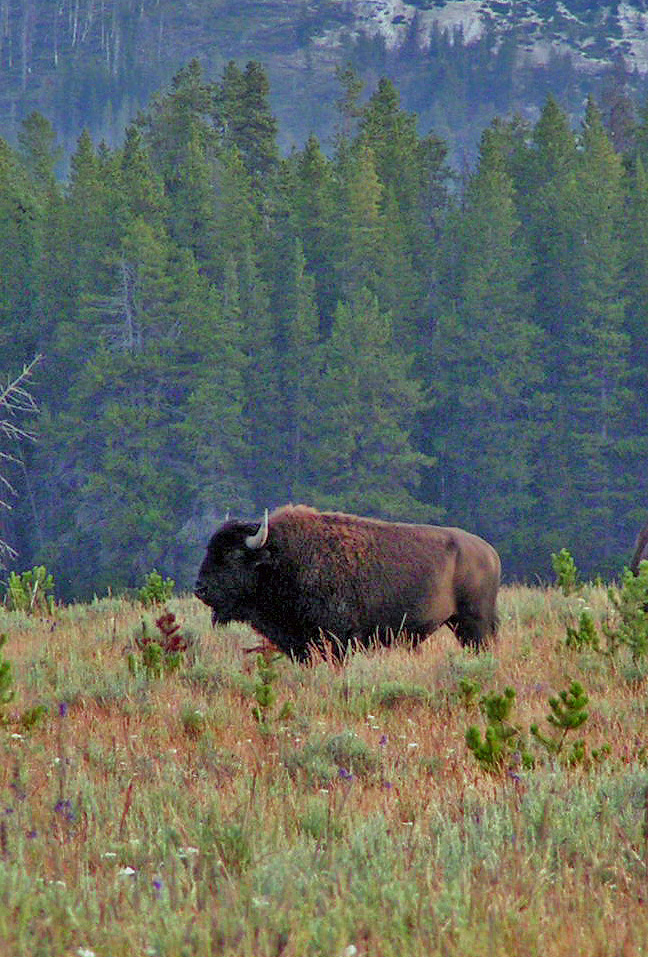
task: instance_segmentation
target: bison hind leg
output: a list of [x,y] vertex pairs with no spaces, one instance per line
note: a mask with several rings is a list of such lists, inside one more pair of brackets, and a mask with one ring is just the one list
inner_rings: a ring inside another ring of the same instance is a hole
[[479,607],[468,602],[460,604],[457,614],[448,622],[462,646],[480,650],[488,646],[497,634],[498,620],[494,605],[494,603],[487,603],[487,607]]

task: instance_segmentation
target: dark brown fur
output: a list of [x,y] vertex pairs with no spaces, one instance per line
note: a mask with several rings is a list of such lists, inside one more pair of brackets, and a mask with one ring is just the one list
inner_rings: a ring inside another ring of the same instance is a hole
[[641,561],[648,560],[648,522],[640,531],[636,539],[634,553],[629,567],[636,577],[639,573],[639,565]]
[[351,644],[369,645],[376,638],[384,644],[403,632],[416,644],[445,623],[453,629],[462,644],[480,648],[497,633],[496,600],[500,576],[500,559],[489,543],[461,529],[387,522],[339,513],[321,513],[302,505],[281,507],[270,516],[267,544],[256,552],[245,547],[245,538],[258,530],[258,523],[227,522],[212,536],[196,582],[196,594],[211,607],[214,624],[234,619],[248,622],[283,651],[302,661],[308,658],[311,645],[320,646],[328,639],[336,656],[341,658]]

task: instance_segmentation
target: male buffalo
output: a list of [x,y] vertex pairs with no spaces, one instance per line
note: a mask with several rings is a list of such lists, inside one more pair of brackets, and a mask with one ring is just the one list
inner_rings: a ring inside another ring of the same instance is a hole
[[639,571],[639,565],[641,561],[648,560],[648,522],[640,531],[636,540],[634,553],[630,563],[630,568],[634,575],[638,577]]
[[334,512],[320,512],[302,505],[278,508],[260,524],[229,520],[212,536],[195,585],[195,594],[212,609],[213,624],[237,620],[247,622],[284,652],[301,662],[308,659],[311,647],[322,649],[328,644],[334,657],[342,658],[349,645],[366,646],[376,640],[386,645],[402,633],[416,644],[445,623],[454,631],[461,644],[479,648],[497,633],[496,599],[500,577],[500,559],[494,548],[484,540],[461,529],[389,522]]

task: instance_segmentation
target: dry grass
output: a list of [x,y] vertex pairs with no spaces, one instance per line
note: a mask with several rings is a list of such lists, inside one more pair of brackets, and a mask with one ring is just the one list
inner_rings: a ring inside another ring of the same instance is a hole
[[[281,658],[266,729],[254,719],[256,658],[241,651],[258,640],[242,627],[211,631],[208,610],[189,597],[168,604],[195,641],[179,671],[158,679],[130,673],[126,661],[143,613],[137,604],[112,599],[58,610],[53,621],[0,611],[0,630],[10,638],[3,652],[12,664],[17,694],[8,711],[13,719],[39,703],[49,707],[45,721],[28,732],[13,724],[0,733],[0,953],[27,955],[231,955],[235,957],[381,955],[636,955],[648,953],[648,830],[645,686],[624,659],[612,664],[601,655],[564,649],[565,622],[576,617],[585,599],[599,621],[609,615],[604,588],[588,590],[584,599],[565,598],[553,589],[505,588],[501,596],[502,631],[496,647],[480,655],[465,652],[442,630],[416,652],[394,649],[353,656],[343,668],[323,661],[306,668]],[[581,732],[591,750],[610,745],[607,760],[571,769],[541,758],[534,770],[495,777],[480,770],[463,740],[468,725],[482,721],[477,708],[465,703],[458,684],[465,677],[477,682],[484,692],[510,685],[516,690],[515,721],[523,727],[546,719],[548,698],[577,678],[590,695],[590,717]],[[279,718],[286,702],[293,714]]]

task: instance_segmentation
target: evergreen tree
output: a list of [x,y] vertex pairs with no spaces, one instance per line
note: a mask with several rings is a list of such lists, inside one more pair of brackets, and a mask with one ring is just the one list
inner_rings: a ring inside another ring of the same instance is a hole
[[377,275],[380,268],[384,246],[384,219],[381,212],[383,188],[376,171],[373,152],[370,147],[361,145],[358,149],[344,154],[339,164],[341,186],[340,213],[344,231],[338,251],[337,271],[340,277],[341,292],[344,298],[350,298],[362,288],[369,287],[375,292]]
[[[629,409],[629,420],[633,425],[633,451],[642,460],[648,455],[648,339],[646,335],[648,299],[648,178],[642,158],[638,156],[629,184],[626,223],[623,231],[625,257],[627,265],[627,331],[629,336],[628,373],[627,383],[632,392]],[[628,510],[628,519],[637,529],[645,520],[645,504],[648,500],[648,476],[640,467],[637,474],[633,472],[632,485],[636,506],[636,511]]]
[[56,135],[49,121],[38,113],[32,113],[23,121],[18,135],[19,153],[28,177],[33,198],[38,210],[35,220],[32,273],[34,285],[34,308],[32,316],[32,332],[36,340],[36,351],[48,355],[55,325],[71,306],[70,267],[70,251],[62,199],[62,193],[55,171],[62,152],[56,144]]
[[245,398],[244,381],[246,358],[243,351],[242,332],[237,304],[231,301],[228,289],[220,296],[200,273],[188,258],[176,283],[176,310],[179,338],[177,400],[183,398],[177,429],[180,473],[183,477],[183,493],[178,518],[185,517],[177,539],[178,562],[183,569],[196,567],[207,539],[228,511],[241,515],[249,514],[253,507],[251,488],[246,469],[248,452],[244,419]]
[[436,510],[422,505],[417,497],[422,469],[431,461],[413,447],[411,435],[415,419],[423,407],[424,395],[419,382],[411,376],[412,360],[394,343],[390,316],[380,311],[376,297],[366,289],[360,289],[349,302],[338,305],[330,337],[321,350],[322,371],[315,394],[315,403],[321,414],[316,440],[309,447],[310,471],[313,477],[313,494],[316,504],[388,517],[413,520],[429,518]]
[[594,551],[609,561],[619,559],[615,552],[616,524],[633,502],[628,500],[628,479],[624,469],[636,470],[637,461],[628,460],[625,450],[629,434],[627,378],[629,340],[624,328],[624,308],[625,302],[621,229],[624,218],[623,165],[607,137],[598,108],[589,98],[581,135],[582,151],[579,158],[572,205],[577,240],[570,254],[578,270],[578,295],[566,343],[564,400],[567,404],[573,468],[571,491],[578,505],[580,546],[588,553]]
[[284,278],[287,293],[285,306],[283,334],[280,349],[280,381],[285,438],[285,487],[288,499],[298,501],[308,496],[316,477],[310,469],[310,451],[318,442],[322,411],[316,402],[319,373],[319,319],[314,296],[314,280],[305,272],[305,261],[300,242],[296,240]]
[[94,292],[101,287],[100,276],[105,272],[106,248],[110,241],[108,226],[108,201],[100,162],[88,132],[84,131],[78,139],[77,147],[70,160],[70,172],[67,189],[67,205],[71,244],[75,252],[73,279],[79,294]]
[[469,182],[463,204],[449,221],[443,242],[444,254],[441,265],[442,297],[429,345],[430,386],[435,402],[427,423],[427,450],[437,456],[436,484],[428,486],[428,493],[447,510],[448,520],[482,534],[496,543],[509,567],[531,548],[531,536],[524,534],[532,503],[532,458],[538,413],[539,357],[540,335],[530,318],[530,303],[526,288],[530,261],[520,241],[520,224],[515,212],[513,183],[506,169],[499,138],[488,129],[482,138],[479,167]]
[[39,335],[37,316],[38,288],[38,274],[37,270],[39,239],[41,229],[42,207],[38,204],[26,175],[15,154],[4,141],[0,139],[0,353],[7,368],[18,368],[37,352]]
[[19,152],[34,189],[38,193],[48,194],[56,187],[56,168],[62,157],[62,149],[56,145],[56,134],[49,120],[38,112],[33,112],[22,122],[18,135]]
[[554,386],[560,379],[559,367],[566,330],[565,325],[575,305],[577,284],[573,254],[575,240],[572,201],[572,187],[577,159],[577,145],[566,116],[553,98],[549,97],[533,133],[533,147],[528,159],[525,183],[520,183],[518,196],[526,207],[523,211],[522,220],[527,225],[526,238],[532,253],[533,269],[533,284],[537,291],[538,317],[543,327],[549,334],[547,342],[549,381]]
[[332,162],[325,157],[316,138],[311,134],[302,152],[297,154],[294,164],[295,168],[293,198],[293,213],[296,224],[296,230],[301,240],[308,271],[315,278],[315,291],[323,327],[328,331],[340,293],[336,279],[335,262],[340,230],[339,223],[335,172]]
[[278,152],[276,143],[277,123],[269,107],[269,85],[267,77],[261,65],[255,61],[249,61],[242,73],[234,62],[230,61],[226,67],[217,100],[216,113],[216,122],[222,133],[223,142],[226,147],[235,147],[241,154],[245,168],[256,190],[263,190],[276,170],[278,163]]

